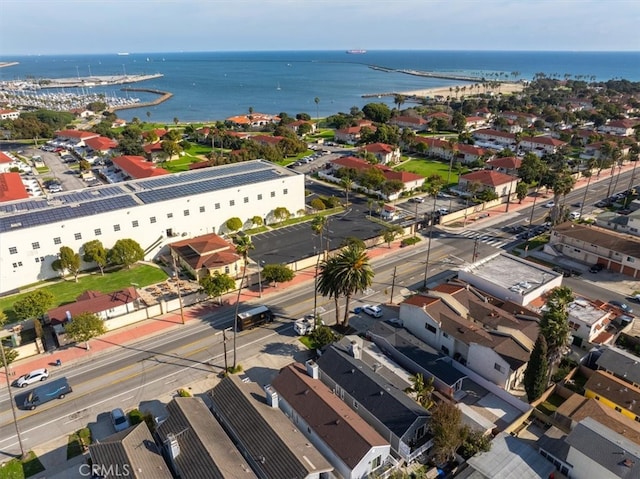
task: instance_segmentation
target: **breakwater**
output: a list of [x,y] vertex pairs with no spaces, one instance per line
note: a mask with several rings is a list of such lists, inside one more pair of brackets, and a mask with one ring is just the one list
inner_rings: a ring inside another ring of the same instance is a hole
[[459,81],[474,82],[483,82],[487,80],[483,77],[451,73],[439,72],[431,72],[408,69],[398,69],[374,65],[369,65],[369,68],[379,71],[400,73],[410,75],[431,78],[443,79]]
[[121,91],[132,92],[141,92],[154,94],[159,95],[159,98],[149,102],[145,102],[132,104],[128,105],[121,105],[110,108],[109,107],[109,111],[113,111],[120,110],[146,107],[155,106],[164,102],[171,98],[174,93],[159,90],[144,88],[128,88],[126,87],[121,89]]

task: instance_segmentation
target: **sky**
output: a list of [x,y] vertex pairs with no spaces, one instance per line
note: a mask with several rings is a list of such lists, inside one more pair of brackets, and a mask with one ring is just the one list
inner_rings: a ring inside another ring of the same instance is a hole
[[0,56],[16,55],[131,52],[216,51],[307,50],[531,50],[572,51],[640,51],[640,0],[232,0],[0,0]]

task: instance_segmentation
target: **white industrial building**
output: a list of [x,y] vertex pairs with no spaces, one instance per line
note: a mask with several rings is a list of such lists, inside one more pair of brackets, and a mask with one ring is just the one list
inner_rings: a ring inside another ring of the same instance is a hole
[[458,273],[458,278],[467,283],[498,298],[516,303],[525,306],[541,296],[546,292],[562,285],[562,274],[549,268],[506,253],[497,253],[460,269]]
[[57,257],[61,246],[68,246],[78,253],[84,243],[98,238],[108,249],[119,239],[130,238],[136,240],[145,252],[145,259],[153,259],[164,246],[181,237],[192,237],[209,233],[225,233],[225,222],[233,216],[248,222],[253,216],[261,216],[266,223],[272,222],[274,209],[285,206],[293,215],[305,208],[304,176],[262,160],[245,162],[198,170],[51,195],[46,198],[33,198],[1,203],[0,208],[0,293],[7,293],[24,285],[58,276],[50,266]]

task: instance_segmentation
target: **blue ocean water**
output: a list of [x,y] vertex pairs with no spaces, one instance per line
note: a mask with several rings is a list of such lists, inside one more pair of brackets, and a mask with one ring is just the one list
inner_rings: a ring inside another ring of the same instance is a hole
[[[492,79],[495,72],[512,80],[512,72],[519,72],[518,78],[530,79],[538,72],[563,78],[565,74],[593,77],[599,81],[618,77],[640,82],[640,52],[537,52],[439,51],[370,51],[363,55],[349,55],[342,51],[293,51],[289,52],[192,52],[115,54],[4,57],[1,61],[18,61],[18,65],[0,69],[0,81],[14,79],[162,73],[162,78],[139,83],[130,86],[170,91],[175,95],[169,101],[154,107],[118,111],[118,116],[128,120],[136,116],[146,121],[148,110],[152,121],[171,122],[175,117],[182,121],[213,121],[248,112],[250,106],[256,112],[275,114],[286,112],[291,115],[302,112],[315,116],[326,116],[374,101],[393,104],[393,97],[363,98],[362,94],[375,94],[393,91],[404,91],[466,84],[448,80],[427,78],[372,69],[371,65],[395,68],[477,75]],[[95,88],[94,91],[110,95],[125,96],[117,86]],[[133,94],[145,102],[155,97],[137,92]]]

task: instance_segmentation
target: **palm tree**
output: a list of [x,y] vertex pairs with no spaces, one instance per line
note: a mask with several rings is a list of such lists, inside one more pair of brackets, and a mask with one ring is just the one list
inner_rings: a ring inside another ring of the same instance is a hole
[[[318,285],[318,292],[324,296],[333,297],[336,304],[336,322],[346,327],[349,320],[349,307],[351,296],[366,289],[372,284],[374,273],[369,262],[369,258],[365,249],[356,244],[350,244],[337,255],[326,260],[321,263]],[[341,296],[345,296],[345,311],[343,321],[339,322],[338,301]]]
[[428,177],[424,183],[428,185],[426,190],[429,195],[433,197],[433,204],[429,232],[427,252],[424,276],[424,288],[427,288],[429,261],[433,228],[434,224],[437,199],[438,194],[442,188],[444,181],[440,175],[435,174]]
[[410,394],[415,394],[416,401],[423,407],[428,410],[433,406],[434,402],[432,399],[434,377],[432,375],[426,382],[421,372],[411,376],[410,378],[412,385],[404,390],[405,393]]
[[249,251],[255,248],[251,240],[251,237],[247,235],[243,235],[236,238],[236,253],[242,257],[243,261],[243,270],[240,284],[238,288],[238,293],[236,303],[234,319],[233,338],[233,371],[237,366],[236,362],[237,352],[236,347],[237,325],[237,320],[239,309],[241,292],[243,283],[246,277],[247,261]]
[[551,212],[551,219],[553,224],[557,223],[559,219],[563,217],[565,199],[566,195],[572,191],[576,180],[571,174],[569,170],[564,169],[554,173],[552,188],[554,195],[554,202],[555,204]]
[[316,103],[316,110],[317,114],[316,117],[318,125],[319,125],[319,105],[320,101],[319,97],[315,97],[314,100],[315,105]]
[[348,207],[349,203],[349,192],[353,186],[353,181],[350,177],[346,176],[345,176],[341,178],[340,183],[343,188],[344,188],[345,192],[346,201],[345,203],[345,207]]
[[400,108],[405,101],[405,96],[400,94],[396,94],[395,96],[394,94],[394,104],[396,104],[397,109],[398,113],[400,112]]
[[328,223],[328,216],[318,215],[312,219],[311,224],[311,228],[314,234],[320,235],[320,251],[323,251],[323,241],[324,231]]
[[591,179],[593,175],[592,169],[596,167],[597,161],[595,158],[591,158],[587,163],[587,170],[583,171],[582,175],[588,179],[585,189],[580,209],[580,217],[582,217],[583,210],[587,195]]

